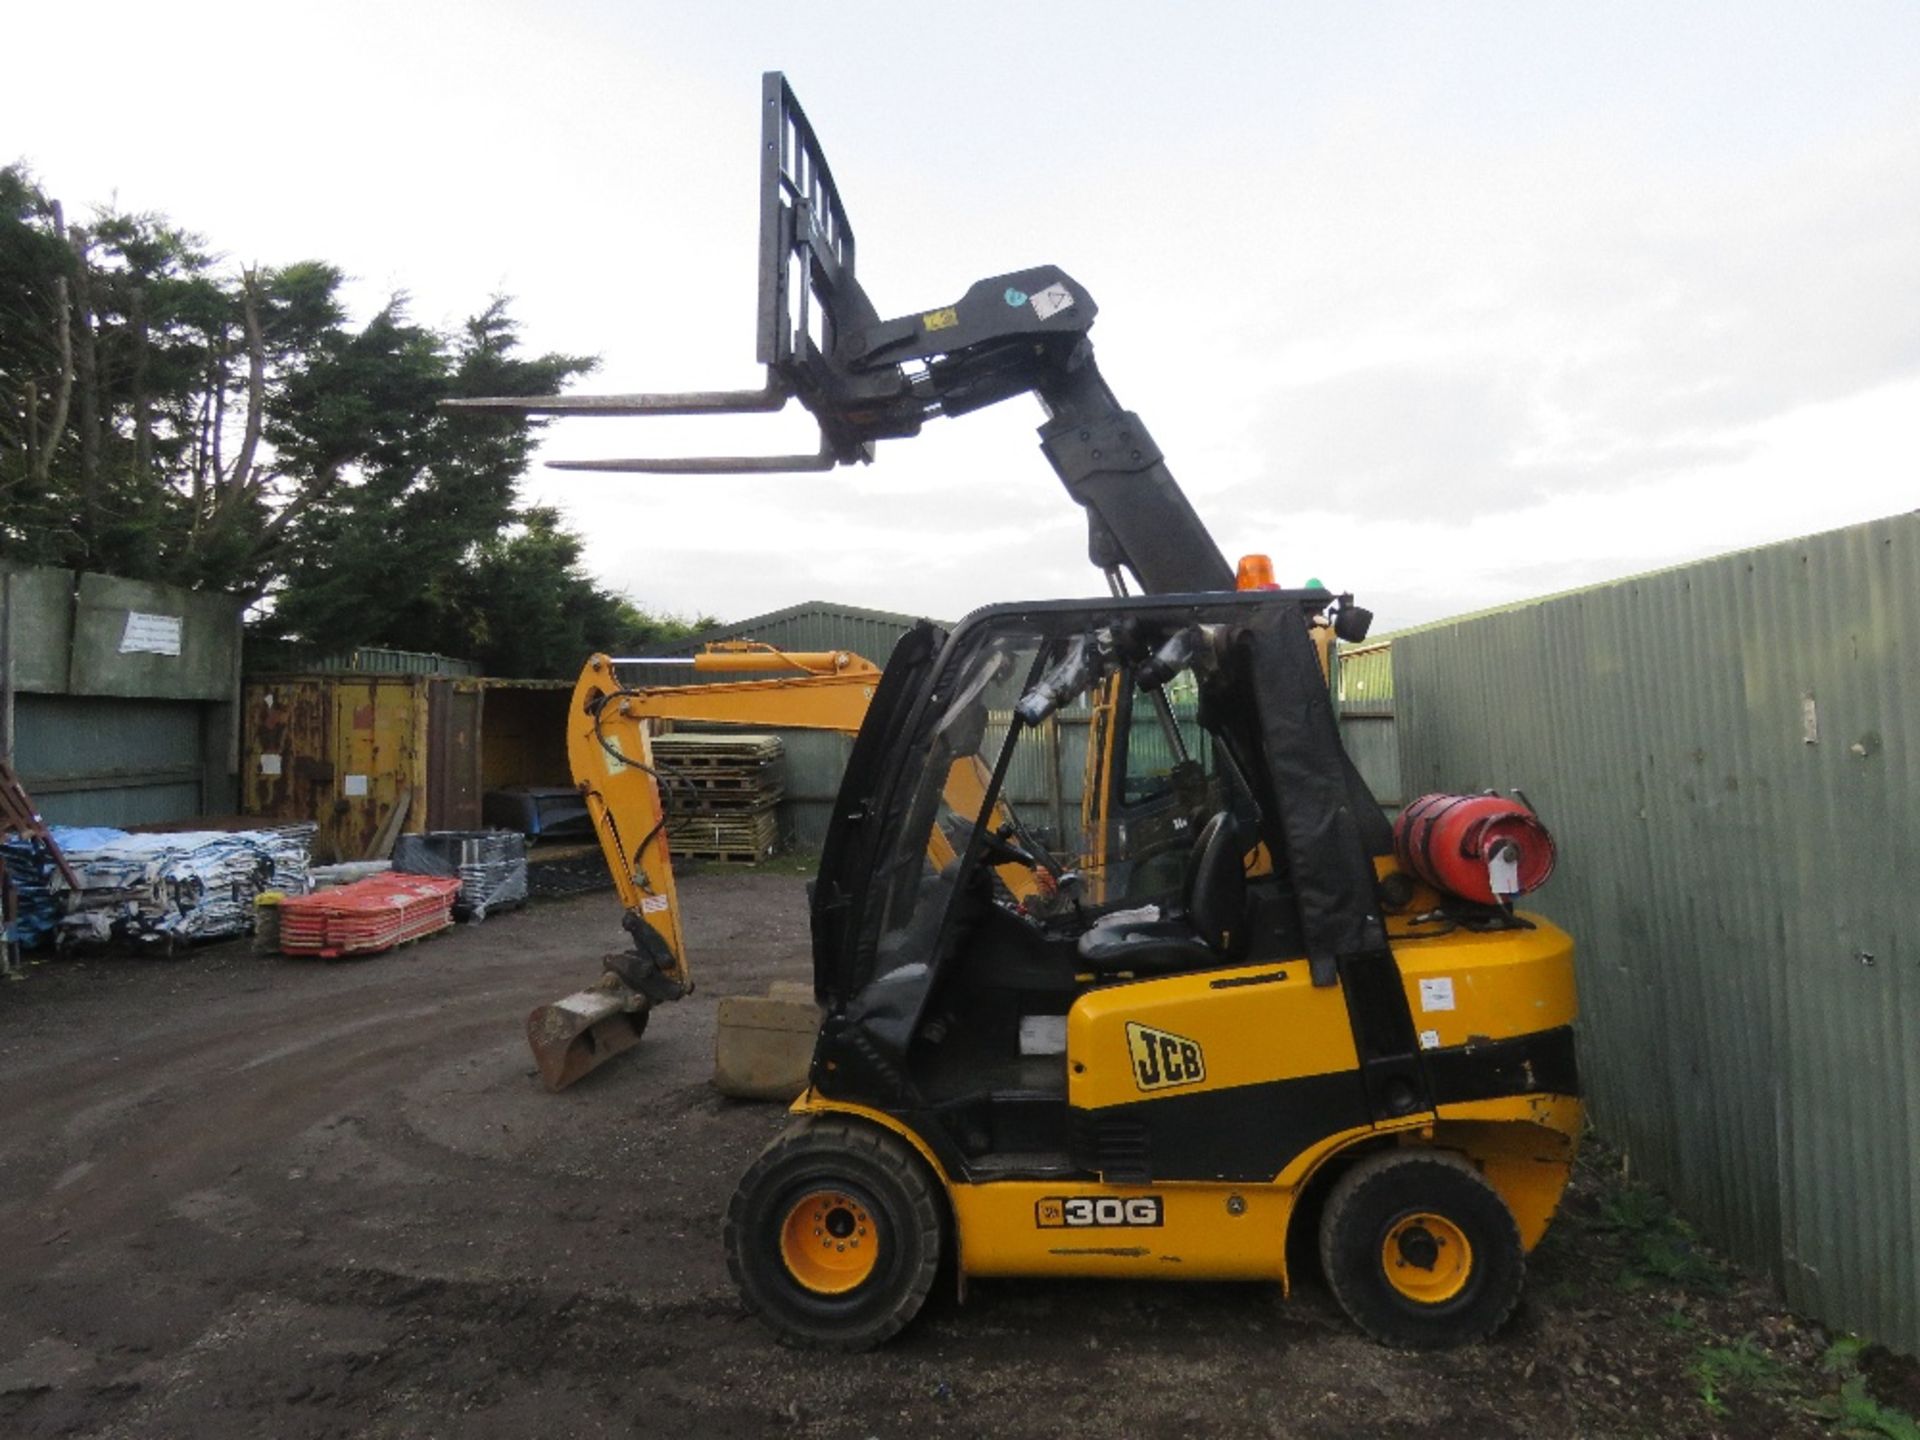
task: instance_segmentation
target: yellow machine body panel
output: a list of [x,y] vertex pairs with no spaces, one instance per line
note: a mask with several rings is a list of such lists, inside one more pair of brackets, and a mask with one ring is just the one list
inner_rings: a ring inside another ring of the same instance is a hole
[[982,1277],[1050,1274],[1082,1277],[1286,1281],[1285,1241],[1296,1192],[1275,1187],[1185,1183],[1117,1187],[1089,1182],[1003,1181],[952,1187],[950,1191],[965,1274]]
[[[970,1179],[952,1172],[906,1120],[878,1109],[829,1100],[810,1089],[792,1107],[798,1113],[855,1115],[905,1138],[922,1155],[949,1195],[962,1273],[971,1276],[1054,1275],[1287,1281],[1286,1242],[1299,1198],[1325,1167],[1358,1147],[1428,1147],[1465,1155],[1486,1176],[1513,1214],[1525,1251],[1538,1245],[1564,1192],[1583,1123],[1580,1099],[1545,1090],[1452,1101],[1394,1119],[1334,1126],[1301,1146],[1263,1178],[1165,1180],[1136,1185],[1085,1179]],[[1208,1097],[1269,1107],[1301,1106],[1314,1086],[1358,1084],[1359,1064],[1341,986],[1314,987],[1304,960],[1173,975],[1094,988],[1077,997],[1068,1014],[1065,1062],[1069,1104],[1088,1115],[1126,1113],[1171,1097]],[[1569,1026],[1575,1017],[1571,939],[1548,921],[1529,915],[1530,929],[1398,936],[1394,945],[1416,1022],[1452,1054],[1472,1056],[1478,1046]]]
[[1581,1133],[1584,1114],[1582,1101],[1572,1096],[1539,1094],[1440,1105],[1432,1141],[1471,1157],[1499,1193],[1514,1218],[1524,1251],[1531,1252],[1543,1236],[1564,1192]]
[[1482,1038],[1503,1039],[1572,1024],[1577,1011],[1571,937],[1541,916],[1527,915],[1531,929],[1476,932],[1460,929],[1422,939],[1418,930],[1390,931],[1409,1006],[1425,1049],[1465,1046]]
[[1077,998],[1069,1013],[1067,1031],[1068,1099],[1075,1108],[1092,1109],[1138,1101],[1155,1094],[1190,1093],[1357,1069],[1358,1060],[1342,993],[1337,987],[1313,987],[1305,961],[1170,976],[1096,989]]
[[1512,1097],[1441,1108],[1441,1120],[1425,1115],[1345,1130],[1313,1146],[1271,1184],[1173,1181],[1130,1186],[1080,1180],[999,1180],[971,1183],[951,1176],[921,1136],[899,1118],[877,1109],[824,1099],[811,1089],[794,1101],[792,1113],[854,1115],[910,1142],[942,1184],[951,1206],[959,1269],[969,1277],[1045,1276],[1270,1281],[1290,1286],[1286,1250],[1295,1210],[1307,1184],[1326,1163],[1359,1145],[1382,1142],[1447,1150],[1465,1155],[1482,1170],[1513,1214],[1524,1250],[1531,1252],[1544,1234],[1566,1186],[1583,1116],[1579,1100],[1563,1096]]

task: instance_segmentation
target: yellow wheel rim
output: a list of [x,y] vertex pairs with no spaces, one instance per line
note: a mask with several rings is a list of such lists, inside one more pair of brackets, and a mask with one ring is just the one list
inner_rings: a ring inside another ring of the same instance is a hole
[[1382,1241],[1382,1264],[1388,1284],[1401,1296],[1423,1304],[1438,1304],[1453,1299],[1465,1288],[1473,1266],[1472,1247],[1460,1227],[1444,1217],[1430,1212],[1417,1212],[1402,1217],[1392,1225]]
[[854,1289],[870,1277],[876,1266],[879,1247],[876,1229],[867,1210],[857,1201],[842,1191],[826,1189],[807,1192],[792,1205],[781,1226],[780,1255],[792,1279],[816,1294],[839,1295]]

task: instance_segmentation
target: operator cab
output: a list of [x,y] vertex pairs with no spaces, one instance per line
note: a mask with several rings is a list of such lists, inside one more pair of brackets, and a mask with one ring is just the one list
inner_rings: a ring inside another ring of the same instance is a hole
[[[813,1081],[823,1094],[886,1098],[887,1109],[919,1113],[962,1168],[977,1174],[1076,1174],[1067,1094],[1066,1015],[1085,992],[1185,971],[1205,972],[1304,955],[1307,941],[1264,729],[1276,707],[1326,709],[1326,743],[1338,747],[1308,620],[1334,597],[1315,590],[1051,603],[980,611],[945,639],[929,627],[909,636],[889,665],[848,770],[814,894],[816,986],[829,1011],[815,1059]],[[1370,845],[1350,828],[1350,868],[1371,901]],[[1028,870],[1038,884],[1011,885],[1006,878]]]

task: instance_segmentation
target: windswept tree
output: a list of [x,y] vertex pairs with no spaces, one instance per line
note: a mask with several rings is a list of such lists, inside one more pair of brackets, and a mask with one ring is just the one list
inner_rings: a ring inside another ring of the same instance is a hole
[[232,271],[200,239],[160,216],[106,211],[79,225],[18,166],[0,170],[0,549],[10,558],[220,589],[260,602],[259,630],[322,648],[371,643],[455,649],[517,674],[567,673],[587,647],[622,644],[653,621],[579,571],[579,543],[549,510],[522,511],[515,490],[533,449],[533,423],[519,417],[442,411],[439,401],[464,395],[549,393],[592,368],[590,357],[522,354],[506,302],[497,298],[451,335],[411,321],[403,295],[356,327],[341,302],[342,272],[319,260]]

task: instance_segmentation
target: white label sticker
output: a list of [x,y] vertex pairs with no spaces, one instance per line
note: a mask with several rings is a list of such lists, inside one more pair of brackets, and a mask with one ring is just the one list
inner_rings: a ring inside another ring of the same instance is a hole
[[183,617],[129,611],[119,646],[120,653],[149,653],[177,656],[182,652]]
[[1424,1050],[1440,1048],[1440,1038],[1437,1030],[1425,1030],[1420,1032],[1419,1037],[1420,1048]]
[[283,761],[282,756],[276,753],[264,753],[259,756],[259,772],[264,776],[280,776],[283,772]]
[[668,897],[661,895],[652,895],[641,898],[640,908],[643,913],[656,913],[664,911],[670,907]]
[[365,797],[369,794],[368,776],[361,774],[349,774],[344,777],[343,793],[346,797],[357,798]]
[[1422,1011],[1451,1011],[1455,1009],[1453,982],[1450,977],[1424,978],[1419,981]]
[[1073,307],[1076,298],[1062,285],[1057,283],[1029,296],[1029,302],[1040,320],[1044,320]]
[[1067,1046],[1067,1018],[1063,1015],[1028,1015],[1021,1017],[1019,1027],[1019,1053],[1024,1056],[1051,1055],[1065,1054]]

